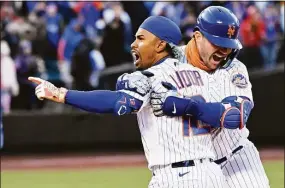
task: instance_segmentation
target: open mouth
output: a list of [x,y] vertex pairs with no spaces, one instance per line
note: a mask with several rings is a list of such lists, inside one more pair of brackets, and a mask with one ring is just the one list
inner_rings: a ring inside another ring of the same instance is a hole
[[132,49],[132,53],[133,61],[135,65],[140,61],[140,57],[138,53],[139,52],[137,52],[133,50]]
[[224,58],[225,60],[225,56],[221,56],[216,54],[213,55],[213,60],[217,62],[219,62],[223,60]]

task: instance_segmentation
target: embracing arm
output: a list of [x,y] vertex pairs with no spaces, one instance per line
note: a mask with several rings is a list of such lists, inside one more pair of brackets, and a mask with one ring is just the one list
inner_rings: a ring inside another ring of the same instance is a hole
[[[191,115],[204,122],[214,127],[224,127],[229,129],[242,128],[246,122],[248,118],[250,112],[253,107],[252,103],[246,97],[240,96],[231,96],[226,98],[220,102],[211,103],[209,102],[205,102],[203,98],[199,96],[188,98],[180,98],[178,97],[170,96],[166,98],[163,106],[163,110],[164,114],[171,116]],[[176,109],[174,110],[174,104]],[[172,112],[176,112],[175,114]]]
[[253,103],[247,98],[243,96],[231,96],[227,97],[220,102],[213,102],[215,103],[206,102],[202,96],[193,96],[189,98],[185,98],[180,95],[175,87],[169,83],[163,81],[161,86],[169,90],[167,92],[163,91],[164,92],[153,91],[151,94],[151,98],[150,102],[154,111],[154,114],[158,116],[164,115],[173,116],[179,116],[190,115],[195,117],[195,118],[204,122],[215,128],[218,127],[224,127],[230,129],[243,128],[253,107]]

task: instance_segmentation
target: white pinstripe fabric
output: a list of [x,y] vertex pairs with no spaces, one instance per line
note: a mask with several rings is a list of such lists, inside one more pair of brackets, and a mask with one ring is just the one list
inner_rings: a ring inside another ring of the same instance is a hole
[[[220,101],[226,97],[236,95],[241,95],[247,97],[253,101],[253,98],[251,89],[251,85],[246,67],[240,62],[238,60],[234,60],[230,66],[226,69],[218,69],[213,75],[213,82],[220,86],[210,88],[210,101]],[[236,148],[240,145],[247,140],[249,133],[248,129],[245,127],[240,130],[238,129],[234,130],[222,129],[218,135],[215,135],[214,141],[214,148],[218,159],[225,156],[229,154]],[[232,79],[233,75],[238,74],[243,74],[248,82],[248,86],[245,88],[240,88],[232,83]]]
[[261,162],[259,154],[256,148],[252,143],[247,143],[245,147],[234,155],[227,161],[221,164],[226,180],[226,188],[270,188],[269,182],[264,169]]

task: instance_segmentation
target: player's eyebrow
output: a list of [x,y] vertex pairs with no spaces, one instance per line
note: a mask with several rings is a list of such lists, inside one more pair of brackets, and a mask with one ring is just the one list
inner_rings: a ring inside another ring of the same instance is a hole
[[136,35],[136,38],[141,39],[145,38],[143,34],[140,34]]

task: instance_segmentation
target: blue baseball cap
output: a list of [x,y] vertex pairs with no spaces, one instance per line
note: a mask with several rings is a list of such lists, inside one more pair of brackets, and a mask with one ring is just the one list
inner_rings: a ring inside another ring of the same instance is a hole
[[142,28],[148,31],[153,34],[160,39],[168,43],[172,43],[173,44],[178,45],[182,39],[182,35],[179,27],[171,20],[165,17],[161,16],[149,16],[140,26],[140,28]]

